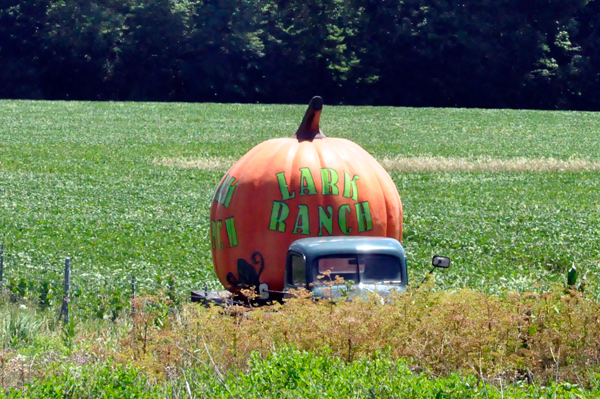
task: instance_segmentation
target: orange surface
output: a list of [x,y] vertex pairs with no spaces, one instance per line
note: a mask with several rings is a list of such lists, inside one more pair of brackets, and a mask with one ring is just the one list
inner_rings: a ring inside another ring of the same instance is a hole
[[[284,272],[286,252],[290,244],[297,239],[314,236],[344,235],[383,236],[401,240],[402,228],[402,208],[400,198],[395,185],[383,167],[368,153],[356,144],[346,139],[328,138],[300,142],[292,137],[265,141],[253,148],[230,169],[220,184],[211,207],[211,235],[213,260],[218,278],[229,291],[237,291],[230,281],[240,280],[238,273],[238,260],[242,259],[252,265],[257,274],[261,271],[260,257],[251,255],[257,251],[265,258],[259,278],[260,283],[267,283],[269,289],[279,291],[284,288]],[[321,172],[325,168],[331,169],[338,174],[337,184],[331,171]],[[229,189],[224,182],[231,177],[235,178]],[[356,193],[350,183],[353,178],[355,182]],[[280,185],[284,176],[287,188]],[[286,205],[290,213],[284,218]]]

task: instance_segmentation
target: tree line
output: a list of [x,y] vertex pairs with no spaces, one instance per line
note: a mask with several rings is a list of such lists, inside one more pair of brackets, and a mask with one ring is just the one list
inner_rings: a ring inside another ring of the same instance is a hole
[[36,99],[304,103],[315,94],[323,95],[327,103],[411,106],[439,106],[600,110],[600,0],[187,0],[0,0],[0,97]]

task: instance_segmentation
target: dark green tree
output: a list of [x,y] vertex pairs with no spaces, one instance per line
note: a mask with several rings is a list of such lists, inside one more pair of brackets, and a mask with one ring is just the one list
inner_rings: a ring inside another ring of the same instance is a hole
[[266,22],[265,8],[268,2],[260,0],[255,1],[245,0],[200,0],[190,4],[188,24],[188,28],[182,52],[179,57],[180,73],[177,85],[177,97],[184,100],[229,102],[230,101],[254,101],[265,81],[264,73],[260,68],[260,61],[264,56],[265,41],[269,38],[265,30]]
[[0,98],[43,98],[43,94],[40,89],[40,79],[38,67],[39,63],[39,55],[42,49],[45,16],[51,0],[0,0]]
[[316,93],[323,95],[328,102],[338,102],[346,99],[345,87],[353,85],[353,79],[358,77],[353,73],[359,62],[353,46],[353,38],[359,34],[359,10],[351,8],[352,1],[344,0],[301,1],[276,0],[271,3],[269,10],[268,32],[271,40],[267,44],[262,66],[268,80],[266,92],[271,102],[306,102]]
[[52,99],[93,100],[119,98],[113,91],[115,87],[113,83],[115,65],[120,54],[119,43],[123,34],[125,18],[131,7],[127,2],[108,0],[91,1],[75,0],[53,1],[47,11],[43,28],[43,47],[39,53],[39,74],[44,97]]

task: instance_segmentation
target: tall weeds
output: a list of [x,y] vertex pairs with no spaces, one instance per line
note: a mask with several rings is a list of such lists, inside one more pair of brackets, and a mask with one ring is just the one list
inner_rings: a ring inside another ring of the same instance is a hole
[[215,378],[212,382],[225,397],[231,396],[227,391],[239,376],[254,372],[263,359],[274,359],[268,367],[275,367],[288,348],[294,348],[296,355],[306,353],[351,367],[383,358],[390,362],[400,362],[416,375],[443,377],[463,376],[501,388],[507,384],[537,386],[567,383],[589,388],[600,380],[600,304],[576,291],[566,291],[561,287],[546,293],[507,293],[499,297],[469,290],[436,292],[426,284],[422,288],[401,294],[393,294],[385,300],[376,296],[352,301],[315,301],[304,292],[282,304],[262,308],[216,307],[207,308],[190,303],[179,309],[164,296],[136,298],[131,312],[113,320],[83,320],[69,327],[60,325],[53,313],[20,308],[19,304],[4,303],[0,310],[0,389],[18,389],[33,381],[46,378],[48,366],[54,364],[72,365],[77,368],[111,363],[130,366],[144,375],[150,387],[189,380],[182,393],[206,379],[195,381],[194,373],[204,370]]
[[308,298],[295,298],[282,305],[249,310],[234,308],[226,309],[215,307],[207,309],[193,304],[165,317],[164,309],[154,304],[139,307],[135,326],[121,344],[116,356],[123,362],[132,362],[161,379],[171,370],[179,370],[202,365],[224,375],[231,370],[246,370],[252,355],[266,357],[276,349],[291,346],[297,349],[329,354],[349,363],[383,352],[388,353],[391,359],[408,359],[414,371],[424,371],[433,375],[468,374],[484,381],[502,380],[545,383],[562,381],[586,385],[600,368],[600,303],[584,298],[580,292],[564,292],[560,289],[542,294],[524,294],[510,293],[503,296],[493,296],[468,290],[452,293],[423,289],[403,294],[395,294],[384,304],[376,297],[348,302],[314,301]]
[[0,349],[16,348],[32,342],[35,337],[41,332],[46,321],[44,317],[40,317],[36,312],[29,311],[25,305],[16,306],[3,306],[0,310]]

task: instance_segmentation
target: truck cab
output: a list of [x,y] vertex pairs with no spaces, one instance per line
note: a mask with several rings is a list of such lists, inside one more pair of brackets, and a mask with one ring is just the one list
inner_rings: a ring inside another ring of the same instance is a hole
[[[345,237],[318,237],[299,239],[291,244],[287,253],[285,271],[285,291],[302,288],[311,291],[315,297],[338,297],[346,294],[355,295],[364,295],[368,292],[376,292],[384,295],[393,289],[400,291],[405,290],[408,280],[406,257],[404,249],[399,241],[391,238],[379,237],[343,236]],[[344,284],[334,283],[338,277],[343,278]]]
[[[258,296],[252,300],[224,291],[191,291],[191,302],[200,302],[207,306],[214,304],[225,306],[232,305],[251,306],[264,305],[290,296],[292,290],[302,288],[310,291],[315,298],[333,298],[345,296],[364,296],[370,292],[385,296],[393,290],[405,291],[408,285],[407,261],[405,252],[400,242],[393,238],[352,236],[332,236],[328,237],[315,237],[296,240],[289,246],[284,270],[284,291],[271,291],[266,283],[258,284],[255,288]],[[432,259],[433,268],[430,273],[436,268],[448,268],[451,262],[450,258],[435,255]]]

